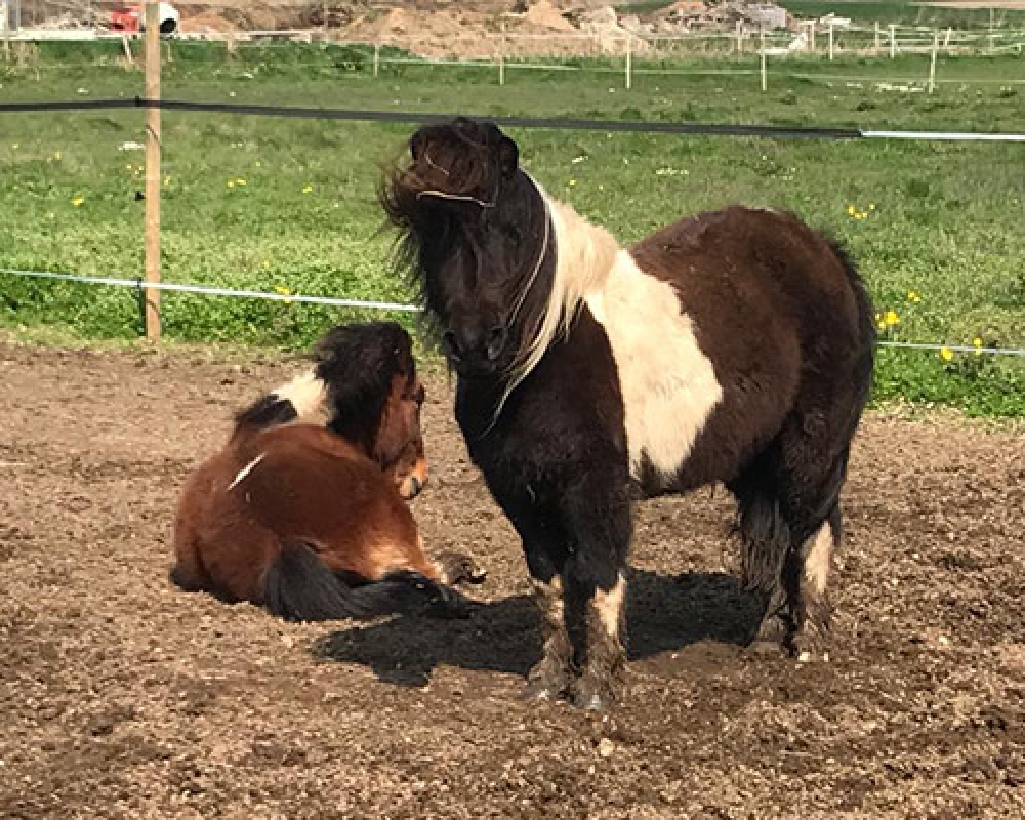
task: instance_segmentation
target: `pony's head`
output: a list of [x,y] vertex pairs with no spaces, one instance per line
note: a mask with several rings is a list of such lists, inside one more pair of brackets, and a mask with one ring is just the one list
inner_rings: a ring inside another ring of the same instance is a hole
[[399,230],[399,264],[408,266],[429,318],[440,333],[442,347],[451,366],[463,377],[513,377],[528,357],[543,323],[556,269],[552,223],[542,191],[520,167],[518,145],[493,125],[459,118],[448,124],[422,126],[409,140],[409,158],[384,179],[380,200],[391,222]]
[[320,339],[314,350],[315,376],[324,386],[329,429],[341,437],[359,446],[388,474],[393,476],[401,495],[408,499],[415,497],[426,483],[427,473],[420,416],[425,396],[424,387],[417,375],[409,334],[399,325],[391,321],[364,324],[342,325],[333,328]]

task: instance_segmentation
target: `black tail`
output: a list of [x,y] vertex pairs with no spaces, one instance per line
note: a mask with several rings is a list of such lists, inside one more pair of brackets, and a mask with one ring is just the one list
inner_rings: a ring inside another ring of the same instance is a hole
[[852,257],[845,247],[836,241],[829,241],[830,247],[846,271],[857,303],[860,350],[856,366],[856,378],[861,389],[860,402],[862,406],[867,402],[870,395],[876,343],[877,339],[874,309],[869,293]]
[[319,559],[314,550],[303,542],[287,545],[268,570],[264,582],[264,596],[267,608],[275,615],[289,620],[314,621],[348,618],[366,619],[382,615],[404,613],[426,610],[434,614],[456,617],[465,616],[468,612],[467,602],[457,591],[443,584],[412,571],[402,571],[390,574],[380,581],[352,588],[340,581]]

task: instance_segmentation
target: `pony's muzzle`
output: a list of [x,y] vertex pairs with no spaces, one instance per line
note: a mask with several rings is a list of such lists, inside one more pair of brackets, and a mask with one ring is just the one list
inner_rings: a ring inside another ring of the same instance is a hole
[[457,372],[468,374],[492,374],[498,369],[498,363],[504,353],[508,340],[508,329],[503,325],[497,325],[486,331],[473,328],[446,331],[442,338],[442,344],[446,355]]

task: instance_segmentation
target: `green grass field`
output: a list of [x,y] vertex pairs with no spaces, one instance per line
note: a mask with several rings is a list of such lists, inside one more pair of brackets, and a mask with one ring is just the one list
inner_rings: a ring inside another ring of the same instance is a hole
[[[1025,347],[1025,146],[1020,144],[712,138],[515,129],[525,164],[547,188],[629,243],[680,215],[733,203],[790,208],[849,245],[873,293],[889,339]],[[618,73],[509,71],[503,88],[491,70],[386,65],[377,79],[369,74],[366,51],[303,47],[249,48],[230,60],[216,48],[182,44],[164,75],[164,96],[200,100],[479,114],[858,126],[880,128],[1025,131],[1025,58],[982,57],[940,61],[942,84],[934,95],[878,90],[876,82],[925,79],[928,58],[819,60],[809,58],[775,65],[780,72],[859,76],[858,81],[801,79],[774,74],[764,94],[756,75],[714,76],[638,74],[627,92]],[[409,294],[392,272],[375,193],[381,167],[396,156],[412,127],[199,114],[164,113],[163,264],[167,281],[403,301]],[[0,267],[139,277],[143,266],[143,152],[120,150],[127,141],[144,142],[142,111],[2,115],[0,125]],[[882,350],[877,371],[876,398],[952,404],[974,414],[1025,415],[1025,361],[997,357]],[[165,331],[172,339],[239,342],[305,348],[330,323],[371,314],[288,303],[164,294]],[[131,337],[139,332],[139,310],[133,290],[24,281],[0,274],[0,325],[57,326],[90,338]],[[20,67],[0,65],[0,101],[129,96],[142,93],[142,76],[112,66],[113,54],[54,46]],[[730,61],[690,61],[674,68],[754,70],[758,65],[750,55]]]

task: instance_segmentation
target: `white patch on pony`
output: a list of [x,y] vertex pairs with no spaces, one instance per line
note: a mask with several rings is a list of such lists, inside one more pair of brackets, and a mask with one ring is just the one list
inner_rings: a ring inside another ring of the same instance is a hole
[[624,405],[626,434],[632,474],[637,478],[645,455],[659,475],[668,478],[675,474],[689,454],[697,437],[713,410],[723,399],[723,388],[717,379],[711,362],[700,349],[694,332],[693,321],[683,310],[676,292],[671,285],[643,272],[628,252],[621,250],[603,288],[586,294],[585,301],[592,315],[605,328],[616,364]]
[[620,574],[616,583],[609,591],[598,589],[596,592],[593,605],[605,630],[609,636],[619,639],[619,634],[626,588],[625,578]]
[[261,453],[242,468],[237,474],[235,478],[228,488],[229,491],[234,488],[247,477],[256,465],[264,458],[265,454]]
[[825,589],[830,571],[835,540],[831,525],[827,522],[822,524],[816,533],[805,544],[805,557],[802,578],[804,583],[816,597],[821,596]]
[[330,420],[327,405],[327,392],[325,382],[316,376],[315,371],[309,370],[299,375],[276,389],[273,394],[279,399],[290,401],[297,415],[296,422],[313,422],[326,424]]
[[632,474],[637,478],[645,456],[662,477],[673,477],[688,456],[697,437],[724,394],[713,367],[698,345],[692,319],[685,313],[673,286],[645,273],[607,231],[588,222],[570,206],[550,199],[535,181],[554,228],[557,265],[546,314],[522,364],[514,370],[510,391],[534,368],[554,340],[565,333],[583,303],[606,331],[616,365],[624,404],[626,433]]
[[536,579],[532,579],[535,596],[543,617],[549,627],[560,629],[564,627],[565,609],[563,584],[560,576],[556,575],[547,583]]

